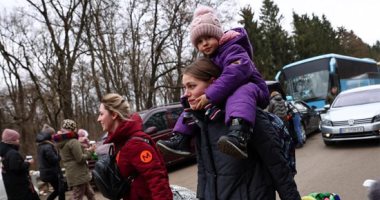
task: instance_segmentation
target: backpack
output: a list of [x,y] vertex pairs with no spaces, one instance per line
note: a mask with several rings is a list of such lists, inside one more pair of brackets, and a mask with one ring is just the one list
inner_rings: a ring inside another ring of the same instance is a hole
[[293,174],[294,176],[297,172],[296,167],[295,146],[295,145],[291,136],[283,121],[276,115],[268,112],[268,117],[274,128],[277,135],[281,142],[282,150],[283,155],[287,161],[287,163]]
[[[105,197],[112,200],[118,200],[122,198],[125,194],[129,193],[131,183],[138,174],[133,174],[125,178],[121,176],[119,169],[116,162],[116,157],[118,152],[115,152],[115,148],[112,144],[109,149],[108,155],[103,156],[95,163],[95,167],[92,171],[93,180],[97,188],[102,194]],[[143,141],[149,144],[149,140],[139,137],[133,137],[130,139],[138,139]]]

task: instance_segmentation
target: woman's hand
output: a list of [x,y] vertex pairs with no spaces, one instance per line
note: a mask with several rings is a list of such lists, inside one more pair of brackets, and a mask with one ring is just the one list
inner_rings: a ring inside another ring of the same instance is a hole
[[198,103],[196,107],[195,106],[195,110],[199,110],[204,109],[204,108],[208,103],[209,105],[209,100],[207,98],[205,94],[204,94],[200,96],[195,100],[199,102]]
[[87,151],[91,152],[89,153],[94,153],[96,148],[96,145],[91,145],[88,149],[87,147]]

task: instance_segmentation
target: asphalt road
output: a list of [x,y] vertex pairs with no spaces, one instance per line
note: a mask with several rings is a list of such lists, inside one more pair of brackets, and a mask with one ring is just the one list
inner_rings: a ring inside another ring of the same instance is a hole
[[[296,150],[297,167],[298,173],[296,176],[296,181],[301,195],[303,196],[313,192],[333,192],[339,194],[342,200],[363,200],[367,199],[367,189],[362,186],[365,179],[380,179],[380,142],[376,141],[356,141],[340,143],[336,145],[327,147],[324,145],[319,132],[308,137],[307,141],[304,147]],[[169,170],[170,184],[178,185],[195,191],[197,178],[195,162],[188,162],[170,169]],[[100,200],[106,199],[97,193],[96,198]],[[71,192],[65,193],[69,198]],[[40,199],[46,199],[45,195]]]
[[[365,179],[376,179],[380,178],[380,145],[379,141],[356,141],[340,143],[336,145],[326,147],[323,142],[320,134],[316,133],[308,137],[306,143],[303,148],[296,149],[296,160],[298,173],[295,178],[301,195],[304,196],[312,192],[333,192],[339,194],[342,200],[363,200],[367,199],[367,189],[362,186]],[[177,169],[171,170],[170,175],[170,183],[188,188],[195,191],[196,189],[196,164],[189,164],[186,166],[181,166]]]

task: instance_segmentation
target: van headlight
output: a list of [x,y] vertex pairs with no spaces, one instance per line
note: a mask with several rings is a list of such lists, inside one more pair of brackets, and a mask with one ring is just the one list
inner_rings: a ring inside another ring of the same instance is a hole
[[332,122],[329,120],[323,120],[321,123],[322,126],[332,126]]
[[377,115],[373,118],[373,122],[380,122],[380,114],[378,115]]

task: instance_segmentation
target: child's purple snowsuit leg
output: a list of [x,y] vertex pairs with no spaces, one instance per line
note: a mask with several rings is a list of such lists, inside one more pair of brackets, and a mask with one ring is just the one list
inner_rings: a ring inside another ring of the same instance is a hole
[[266,100],[266,94],[263,94],[256,84],[252,83],[247,83],[236,90],[227,100],[225,109],[226,109],[225,121],[228,125],[232,117],[236,117],[241,118],[249,122],[254,126],[255,121],[256,111],[257,104]]
[[198,130],[199,132],[198,126],[194,123],[188,123],[184,121],[184,119],[185,111],[183,111],[180,116],[176,122],[175,127],[174,125],[173,132],[174,132],[186,135],[194,135]]

